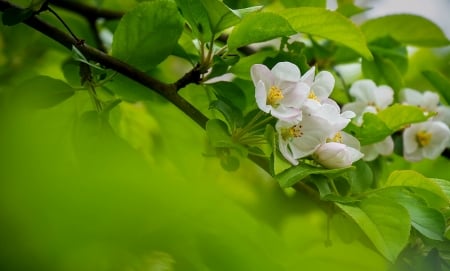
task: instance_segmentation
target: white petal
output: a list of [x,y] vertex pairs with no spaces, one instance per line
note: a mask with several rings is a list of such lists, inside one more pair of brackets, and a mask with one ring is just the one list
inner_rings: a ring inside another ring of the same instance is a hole
[[320,71],[316,76],[314,82],[311,87],[311,89],[319,99],[320,100],[322,100],[329,97],[334,88],[335,80],[333,76],[330,72],[326,71]]
[[297,108],[287,107],[283,105],[279,105],[276,109],[272,107],[271,111],[271,115],[280,120],[282,120],[290,122],[297,120],[301,120],[302,115],[302,111],[301,110]]
[[420,105],[421,101],[422,101],[422,97],[421,93],[415,90],[409,88],[405,88],[400,91],[400,97],[402,101],[408,104],[413,105]]
[[428,111],[434,111],[437,109],[439,102],[439,95],[436,93],[429,91],[427,91],[423,93],[423,97],[422,102],[420,105],[425,109]]
[[345,104],[342,108],[342,111],[350,111],[354,112],[357,116],[361,116],[364,112],[367,105],[365,102],[357,101],[349,103]]
[[256,87],[259,81],[263,82],[270,87],[273,83],[273,76],[271,72],[265,65],[259,64],[254,64],[251,68],[251,77],[253,82]]
[[265,86],[263,82],[261,81],[260,81],[256,84],[255,93],[255,97],[257,105],[261,110],[267,113],[269,112],[272,107],[269,105],[267,105],[267,91]]
[[284,158],[290,162],[290,163],[294,165],[298,165],[298,161],[295,159],[294,158],[292,154],[289,150],[288,148],[288,144],[287,142],[283,140],[281,136],[279,136],[279,149]]
[[296,82],[300,80],[300,71],[298,67],[294,64],[289,62],[279,62],[271,70],[277,81],[278,82],[285,81]]
[[355,137],[343,131],[340,132],[343,140],[342,139],[342,143],[348,146],[358,150],[360,149],[360,144],[359,140]]
[[286,93],[282,101],[283,104],[289,107],[294,107],[300,109],[303,105],[307,98],[307,96],[309,92],[309,86],[303,83],[299,82],[300,83],[295,84],[295,88],[291,91]]
[[404,155],[414,153],[419,147],[416,137],[417,132],[421,129],[421,125],[419,124],[414,124],[404,130],[402,135],[403,141],[403,145]]
[[315,66],[312,66],[302,77],[301,75],[300,81],[310,86],[313,84],[315,75]]
[[375,104],[381,109],[383,109],[387,107],[391,104],[392,104],[394,97],[394,93],[391,87],[382,85],[384,86],[379,86],[375,91]]
[[382,155],[386,156],[392,154],[394,148],[394,144],[393,140],[391,136],[387,136],[383,141],[375,143],[374,145],[377,152]]
[[364,155],[363,160],[366,161],[372,161],[377,158],[379,154],[377,150],[376,149],[375,144],[370,144],[362,146],[361,147],[361,151]]
[[361,80],[354,82],[350,88],[349,92],[351,96],[355,97],[356,101],[365,102],[365,103],[370,102],[375,102],[375,92],[377,87],[373,81],[368,79],[363,79],[365,80]]
[[450,107],[442,105],[440,106],[438,106],[436,110],[437,114],[433,119],[434,120],[442,121],[443,122],[447,124],[447,126],[450,126]]

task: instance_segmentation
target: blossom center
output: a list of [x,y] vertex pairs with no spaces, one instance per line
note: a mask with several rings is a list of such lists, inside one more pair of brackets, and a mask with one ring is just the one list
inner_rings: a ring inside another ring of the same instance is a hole
[[339,132],[338,132],[331,138],[329,138],[325,141],[328,143],[330,142],[343,143],[343,138],[341,133]]
[[311,99],[319,102],[319,99],[316,95],[312,89],[309,93],[308,98],[309,99]]
[[425,131],[419,131],[416,135],[416,139],[420,147],[424,147],[430,144],[431,138],[432,138],[432,134]]
[[270,105],[275,106],[279,105],[279,103],[284,97],[282,92],[281,89],[276,86],[271,86],[271,88],[269,90],[267,98],[267,104]]
[[297,124],[288,128],[285,128],[281,129],[281,135],[283,139],[283,140],[287,140],[291,138],[297,137],[301,137],[303,134],[302,130],[302,125]]

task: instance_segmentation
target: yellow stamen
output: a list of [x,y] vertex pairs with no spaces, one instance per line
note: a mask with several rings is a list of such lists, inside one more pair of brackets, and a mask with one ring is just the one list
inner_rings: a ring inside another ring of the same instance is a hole
[[311,100],[319,101],[318,97],[316,96],[313,90],[310,90],[308,97],[308,99],[313,99]]
[[416,139],[420,147],[424,147],[430,144],[431,138],[432,138],[432,134],[425,131],[419,131],[416,135]]
[[284,97],[282,92],[281,89],[276,86],[272,86],[269,90],[269,92],[267,98],[267,104],[270,105],[275,106],[279,105],[279,103]]
[[302,126],[297,124],[289,128],[283,128],[281,131],[281,135],[283,139],[283,140],[287,140],[291,138],[297,137],[301,137],[303,134],[302,130],[301,132]]
[[329,138],[326,140],[328,144],[329,141],[330,142],[343,143],[343,138],[341,133],[339,132],[338,132],[332,137],[334,138]]

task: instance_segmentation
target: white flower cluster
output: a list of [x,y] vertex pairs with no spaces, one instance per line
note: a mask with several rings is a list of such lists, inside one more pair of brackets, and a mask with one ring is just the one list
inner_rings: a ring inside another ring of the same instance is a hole
[[405,89],[401,91],[401,96],[403,103],[418,106],[426,115],[433,114],[437,114],[426,121],[421,123],[413,124],[404,130],[403,135],[403,154],[405,159],[411,161],[419,161],[425,158],[430,159],[435,159],[448,147],[450,147],[450,107],[439,105],[439,95],[430,91],[421,92],[411,89]]
[[[400,92],[401,99],[404,104],[413,105],[417,106],[423,110],[424,114],[428,115],[437,113],[436,115],[425,122],[413,124],[403,130],[403,155],[406,160],[411,161],[418,161],[426,158],[431,159],[435,159],[442,153],[445,148],[450,146],[450,108],[445,106],[439,105],[439,96],[435,93],[428,91],[421,93],[415,90],[409,89],[405,89]],[[363,121],[362,117],[367,111],[376,114],[393,103],[394,97],[394,91],[388,86],[376,86],[372,80],[365,79],[354,82],[349,91],[350,95],[355,98],[355,101],[343,106],[343,110],[351,110],[357,114],[356,124],[361,125]],[[373,160],[380,155],[389,155],[393,152],[394,144],[391,135],[381,141],[373,144],[362,146],[361,150],[364,154],[363,160],[369,161]]]
[[358,140],[342,131],[356,114],[350,111],[342,111],[335,101],[329,98],[334,86],[335,80],[331,73],[321,70],[316,76],[314,66],[302,76],[297,66],[288,62],[279,62],[271,70],[262,64],[254,64],[251,69],[251,75],[255,88],[256,103],[260,109],[278,119],[275,127],[278,133],[279,151],[293,165],[299,164],[298,159],[310,156],[323,166],[329,168],[339,168],[348,167],[354,162],[362,158],[363,154],[359,151],[360,145]]

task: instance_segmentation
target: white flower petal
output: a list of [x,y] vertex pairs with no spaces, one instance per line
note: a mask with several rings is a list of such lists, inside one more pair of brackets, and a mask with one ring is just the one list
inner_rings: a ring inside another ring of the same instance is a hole
[[335,82],[335,79],[331,73],[327,71],[322,71],[317,74],[311,87],[311,89],[319,99],[320,100],[324,100],[322,99],[328,98],[333,90]]
[[273,83],[273,76],[271,72],[265,65],[259,64],[254,64],[251,68],[251,77],[253,82],[256,87],[259,81],[261,81],[265,83],[269,88]]
[[447,126],[450,126],[450,107],[442,105],[440,106],[438,106],[436,110],[437,115],[432,119],[435,120],[441,121],[447,124]]
[[283,140],[281,136],[279,136],[279,148],[280,152],[286,160],[295,166],[296,164],[297,166],[299,162],[294,158],[291,152],[288,148],[288,142]]
[[279,62],[271,69],[272,73],[278,81],[283,81],[298,82],[300,79],[300,71],[298,67],[294,64],[289,62]]
[[383,141],[375,143],[374,146],[377,152],[382,155],[386,156],[392,154],[393,152],[394,146],[394,142],[391,136],[387,136]]
[[312,66],[302,77],[301,75],[300,81],[310,86],[313,84],[315,75],[315,66]]
[[382,85],[384,86],[379,86],[375,91],[375,104],[378,108],[383,109],[387,107],[391,104],[392,104],[394,97],[394,93],[391,87]]
[[261,81],[260,81],[256,84],[255,93],[255,97],[257,105],[260,109],[261,110],[267,113],[269,113],[269,112],[272,107],[269,105],[267,105],[267,90],[264,83]]
[[315,160],[325,167],[330,168],[343,168],[351,166],[352,163],[362,158],[363,154],[357,150],[348,146],[344,144],[333,142],[329,142],[331,143],[326,143],[321,145],[315,152],[313,156]]
[[375,92],[377,87],[373,81],[368,79],[363,79],[365,80],[359,80],[353,83],[351,87],[350,88],[349,92],[351,96],[355,97],[356,101],[368,103],[369,102],[375,102]]

